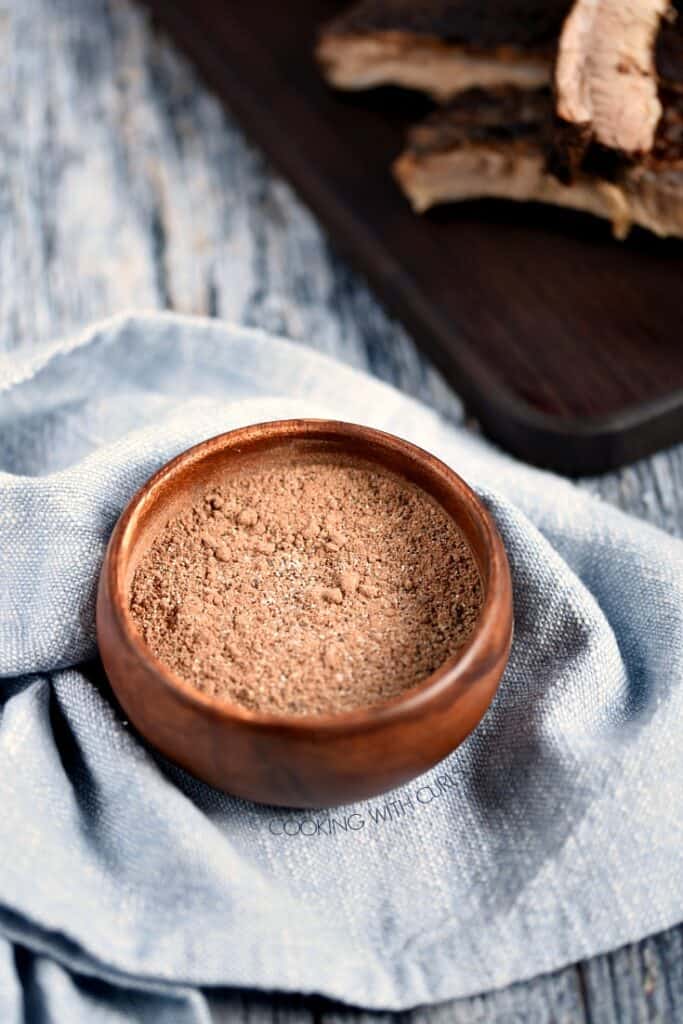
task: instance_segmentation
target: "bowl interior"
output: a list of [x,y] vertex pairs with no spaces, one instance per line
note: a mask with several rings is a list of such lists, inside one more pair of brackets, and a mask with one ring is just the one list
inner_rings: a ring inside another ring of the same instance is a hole
[[241,472],[248,468],[298,459],[309,462],[341,462],[356,466],[374,465],[412,482],[437,501],[462,531],[473,553],[480,572],[486,598],[490,575],[491,548],[487,525],[469,488],[453,472],[427,453],[387,435],[369,439],[364,436],[365,428],[358,428],[361,436],[351,433],[311,428],[311,434],[290,436],[275,430],[263,435],[256,431],[236,444],[234,432],[210,440],[180,455],[155,475],[135,499],[126,525],[124,541],[125,560],[119,575],[120,596],[127,610],[134,575],[141,560],[168,523],[190,504],[201,501],[205,493],[217,479]]
[[255,466],[298,460],[340,462],[357,466],[375,466],[412,482],[438,503],[459,526],[474,556],[483,582],[484,600],[474,631],[464,645],[435,672],[400,695],[370,709],[342,712],[327,716],[296,716],[296,728],[306,728],[306,722],[329,720],[330,727],[340,726],[343,720],[382,715],[382,710],[410,704],[412,696],[444,683],[454,667],[481,647],[489,625],[495,616],[495,591],[501,575],[501,544],[489,515],[465,482],[433,456],[393,436],[351,424],[306,420],[261,424],[221,435],[196,446],[165,465],[136,495],[120,521],[112,579],[114,603],[125,636],[174,689],[183,691],[194,704],[215,705],[219,712],[253,720],[285,722],[289,717],[246,710],[200,693],[159,662],[147,648],[128,608],[134,575],[141,560],[168,522],[191,503],[200,501],[215,482]]

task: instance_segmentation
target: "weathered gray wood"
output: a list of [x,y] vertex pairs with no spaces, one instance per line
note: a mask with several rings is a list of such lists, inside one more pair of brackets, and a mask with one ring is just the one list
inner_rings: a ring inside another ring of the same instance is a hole
[[[125,0],[0,0],[0,349],[39,342],[126,307],[168,307],[182,312],[215,315],[276,330],[368,369],[461,421],[463,413],[456,395],[424,361],[402,329],[385,316],[364,285],[333,252],[311,216],[267,166],[171,47],[151,32],[145,13]],[[683,927],[619,951],[506,990],[408,1014],[413,1024],[521,1022],[627,1022],[683,1020]],[[582,484],[605,499],[683,536],[683,451],[681,447],[620,472]],[[313,1000],[213,994],[215,1020],[362,1022],[368,1016]]]

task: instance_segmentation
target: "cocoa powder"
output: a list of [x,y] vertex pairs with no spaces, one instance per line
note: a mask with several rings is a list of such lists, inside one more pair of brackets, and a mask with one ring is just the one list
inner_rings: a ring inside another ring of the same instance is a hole
[[428,494],[397,476],[367,463],[303,456],[294,460],[249,465],[217,479],[205,494],[170,520],[141,561],[134,576],[130,606],[133,617],[151,651],[171,669],[205,693],[260,711],[301,714],[333,713],[376,704],[396,696],[427,677],[465,643],[473,628],[484,598],[481,579],[470,548],[456,525]]

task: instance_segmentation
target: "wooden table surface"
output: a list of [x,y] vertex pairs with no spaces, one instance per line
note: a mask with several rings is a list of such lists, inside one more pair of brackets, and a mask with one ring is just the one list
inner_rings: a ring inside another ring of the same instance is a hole
[[[280,332],[370,371],[461,421],[464,413],[456,396],[427,364],[403,330],[386,317],[364,285],[333,251],[310,215],[276,176],[167,42],[153,35],[144,12],[126,0],[0,0],[0,350],[36,343],[67,332],[91,320],[130,307],[164,308],[220,317]],[[565,1024],[683,1020],[683,926],[616,952],[498,992],[402,1015],[414,1024],[449,1020],[466,1024],[516,1021]],[[581,486],[679,536],[683,535],[683,446],[608,476],[581,482]],[[221,994],[210,997],[215,1020],[357,1022],[362,1015],[318,1000]]]

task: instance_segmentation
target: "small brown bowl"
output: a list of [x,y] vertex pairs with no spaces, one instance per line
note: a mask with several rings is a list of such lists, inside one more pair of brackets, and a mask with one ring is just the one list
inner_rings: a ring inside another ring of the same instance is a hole
[[[154,747],[196,776],[231,793],[260,802],[295,807],[320,807],[352,802],[391,789],[432,767],[462,742],[480,720],[490,704],[506,664],[512,637],[511,581],[507,559],[499,533],[488,511],[464,481],[432,455],[394,436],[357,425],[323,420],[294,420],[259,424],[230,432],[200,443],[165,465],[133,497],[118,522],[110,539],[100,579],[97,608],[97,635],[102,659],[113,689],[130,720]],[[303,716],[253,712],[201,693],[154,658],[137,629],[129,610],[130,587],[138,562],[168,521],[188,498],[200,498],[216,473],[240,467],[245,461],[299,452],[308,456],[322,451],[375,463],[413,482],[435,498],[463,531],[477,560],[485,590],[484,603],[472,635],[466,645],[423,682],[390,701],[371,708],[330,715]]]

